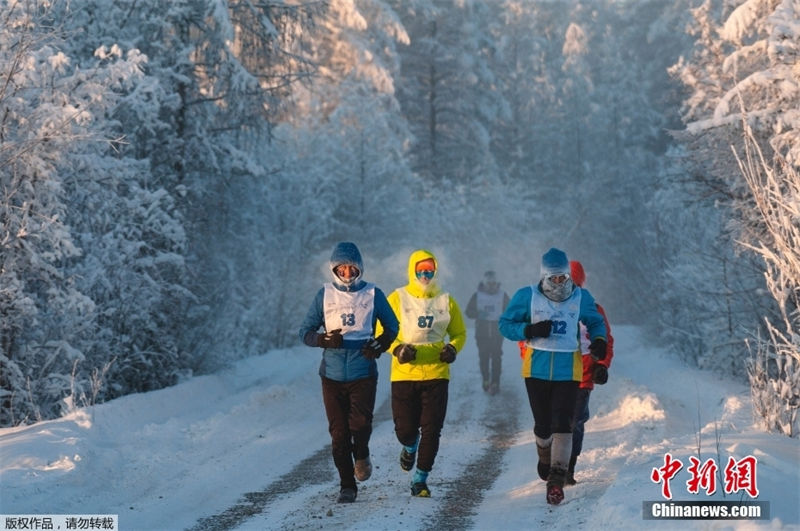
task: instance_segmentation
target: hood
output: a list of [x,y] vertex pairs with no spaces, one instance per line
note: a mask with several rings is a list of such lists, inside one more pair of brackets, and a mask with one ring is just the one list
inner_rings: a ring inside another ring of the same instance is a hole
[[[329,263],[329,270],[334,285],[343,290],[354,290],[360,287],[363,281],[364,270],[362,258],[358,248],[353,242],[340,242],[334,248]],[[360,274],[350,286],[343,284],[333,271],[338,265],[351,265],[357,267],[360,272]]]
[[570,261],[570,275],[574,283],[578,286],[583,287],[586,279],[586,275],[583,267],[580,261]]
[[[418,249],[410,255],[408,263],[407,272],[409,281],[406,287],[408,291],[412,296],[419,297],[432,297],[440,293],[441,289],[438,284],[439,268],[438,261],[435,256],[431,251],[424,249]],[[421,261],[428,259],[433,259],[435,266],[435,273],[433,278],[427,286],[423,286],[416,278],[415,269],[416,264]]]

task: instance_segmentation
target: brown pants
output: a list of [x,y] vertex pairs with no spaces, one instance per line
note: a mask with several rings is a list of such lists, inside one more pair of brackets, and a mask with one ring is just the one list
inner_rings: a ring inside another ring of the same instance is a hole
[[340,382],[322,377],[323,400],[328,421],[334,462],[339,474],[341,488],[356,488],[353,459],[363,459],[369,456],[369,442],[372,430],[373,413],[377,386],[377,377],[362,379],[350,382]]

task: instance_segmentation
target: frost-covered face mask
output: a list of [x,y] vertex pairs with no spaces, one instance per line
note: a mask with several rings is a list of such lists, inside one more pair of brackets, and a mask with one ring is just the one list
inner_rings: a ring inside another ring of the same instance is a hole
[[566,299],[571,295],[574,286],[572,280],[568,274],[557,274],[553,275],[549,275],[542,280],[542,292],[550,299],[557,302],[560,302]]
[[335,279],[341,284],[345,286],[350,286],[357,281],[361,274],[360,270],[356,266],[347,264],[340,264],[333,268],[333,272]]

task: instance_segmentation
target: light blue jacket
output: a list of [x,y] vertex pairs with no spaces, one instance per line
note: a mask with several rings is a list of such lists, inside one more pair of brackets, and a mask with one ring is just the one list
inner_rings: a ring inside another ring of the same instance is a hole
[[[576,337],[576,348],[574,352],[557,352],[527,348],[523,356],[522,368],[521,372],[522,376],[555,381],[582,381],[583,367],[579,338]],[[541,287],[528,286],[517,290],[499,320],[498,327],[502,335],[511,341],[527,341],[524,333],[525,327],[531,323],[531,303],[534,289],[541,291]],[[582,290],[578,319],[587,327],[591,340],[600,338],[605,340],[607,333],[603,316],[599,313],[593,296],[585,289],[576,286],[575,290]]]

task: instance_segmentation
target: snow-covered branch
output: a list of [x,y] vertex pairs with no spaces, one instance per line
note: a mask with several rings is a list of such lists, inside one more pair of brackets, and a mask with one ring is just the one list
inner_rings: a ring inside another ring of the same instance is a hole
[[764,319],[769,338],[763,340],[756,334],[755,351],[749,369],[752,393],[757,414],[763,419],[768,429],[779,431],[791,437],[800,435],[800,325],[800,175],[796,169],[778,157],[772,164],[767,161],[757,143],[750,128],[746,126],[745,151],[743,157],[735,153],[742,174],[752,194],[761,222],[761,229],[758,233],[747,234],[741,244],[762,257],[766,265],[765,278],[767,288],[777,304],[780,315]]

